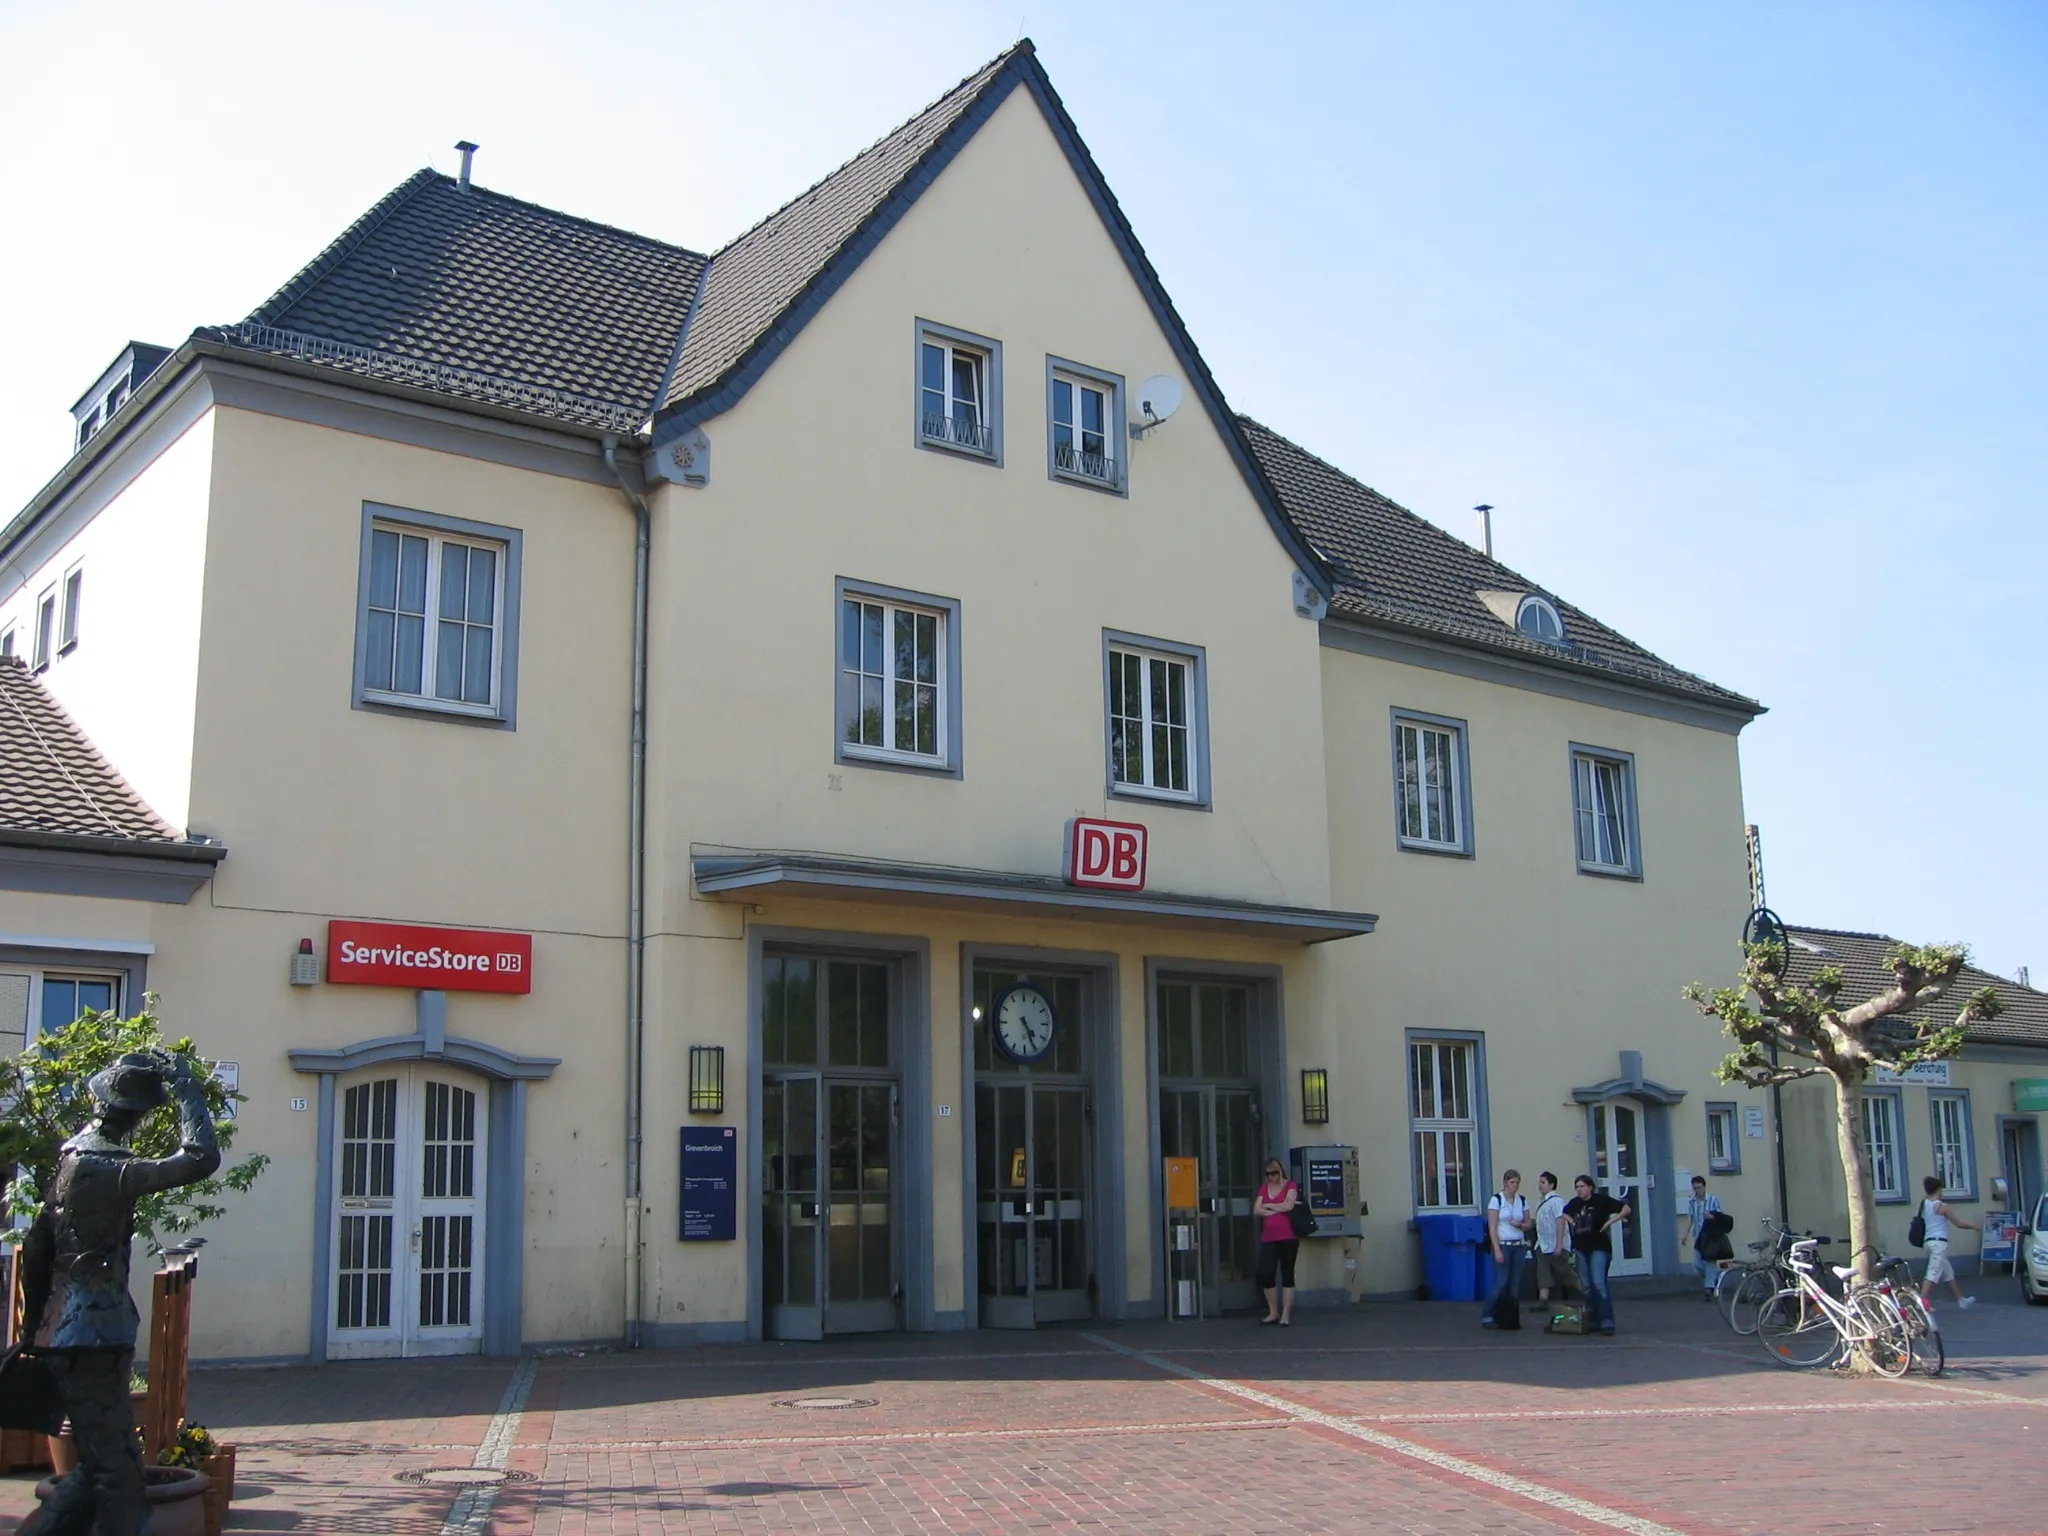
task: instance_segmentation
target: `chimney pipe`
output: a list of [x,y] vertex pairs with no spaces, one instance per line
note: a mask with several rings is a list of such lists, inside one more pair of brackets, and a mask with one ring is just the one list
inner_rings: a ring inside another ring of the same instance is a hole
[[1489,559],[1493,558],[1493,542],[1491,516],[1492,506],[1488,504],[1481,504],[1473,508],[1479,517],[1481,552]]
[[465,140],[457,143],[454,147],[461,152],[461,164],[458,181],[458,190],[467,193],[471,188],[471,176],[473,156],[480,146],[473,142]]

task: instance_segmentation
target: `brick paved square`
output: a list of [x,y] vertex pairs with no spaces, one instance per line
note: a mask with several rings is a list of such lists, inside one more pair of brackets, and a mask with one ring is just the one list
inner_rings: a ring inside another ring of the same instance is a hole
[[[465,1530],[513,1536],[653,1536],[657,1533],[1187,1532],[1242,1533],[1684,1532],[2039,1531],[2048,1525],[2027,1467],[2048,1429],[2048,1315],[1992,1295],[1975,1312],[1945,1315],[1952,1365],[1945,1379],[1878,1382],[1780,1370],[1690,1299],[1631,1303],[1616,1339],[1484,1334],[1468,1306],[1399,1304],[1304,1316],[1286,1335],[1245,1322],[1147,1325],[546,1357],[524,1367],[530,1390],[501,1463],[514,1477],[467,1526],[457,1521],[459,1489],[399,1481],[402,1473],[473,1468],[518,1366],[479,1359],[194,1372],[192,1411],[241,1447],[240,1493],[228,1529],[398,1536]],[[31,1507],[30,1478],[0,1480],[0,1532]]]

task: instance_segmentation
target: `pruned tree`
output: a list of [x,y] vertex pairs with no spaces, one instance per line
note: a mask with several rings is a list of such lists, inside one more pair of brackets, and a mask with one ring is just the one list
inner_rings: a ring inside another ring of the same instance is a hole
[[1803,985],[1788,980],[1789,948],[1783,941],[1748,943],[1741,986],[1711,990],[1694,983],[1684,993],[1704,1014],[1720,1019],[1737,1046],[1716,1069],[1719,1080],[1759,1088],[1825,1075],[1834,1089],[1838,1146],[1848,1199],[1849,1238],[1858,1289],[1871,1283],[1874,1201],[1859,1119],[1860,1087],[1875,1068],[1902,1073],[1916,1063],[1947,1059],[1961,1050],[1968,1026],[2002,1012],[1997,992],[1987,986],[1972,994],[1949,1020],[1945,1010],[1910,1019],[1904,1016],[1948,995],[1968,960],[1965,947],[1896,945],[1884,957],[1894,985],[1874,996],[1847,1006],[1839,999],[1845,980],[1839,966],[1821,965]]

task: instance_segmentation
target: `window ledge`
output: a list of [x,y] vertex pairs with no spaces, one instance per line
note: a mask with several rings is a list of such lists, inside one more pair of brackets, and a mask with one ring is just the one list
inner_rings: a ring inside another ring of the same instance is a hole
[[1053,469],[1051,477],[1054,481],[1102,493],[1122,497],[1126,489],[1120,465],[1118,473],[1108,477],[1099,477],[1077,470],[1057,467]]
[[840,762],[857,766],[906,770],[930,775],[958,777],[952,764],[942,758],[849,744],[841,742],[837,755]]
[[1111,798],[1164,806],[1175,806],[1188,809],[1209,810],[1211,805],[1206,798],[1199,795],[1118,783],[1113,783],[1107,788]]
[[1577,867],[1580,874],[1599,878],[1630,882],[1641,883],[1643,877],[1640,871],[1627,868],[1588,863],[1580,860]]
[[1397,848],[1403,852],[1469,860],[1475,859],[1474,850],[1467,846],[1427,842],[1397,836]]
[[355,706],[365,711],[411,718],[431,719],[460,724],[509,729],[511,724],[499,709],[469,706],[412,695],[371,692],[366,690]]
[[921,431],[919,437],[920,446],[954,456],[994,465],[1000,463],[993,441],[985,446],[976,443],[961,441],[949,435],[938,435]]

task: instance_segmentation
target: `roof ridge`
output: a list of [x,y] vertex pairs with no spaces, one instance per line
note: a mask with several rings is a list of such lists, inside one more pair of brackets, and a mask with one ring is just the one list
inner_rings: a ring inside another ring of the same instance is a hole
[[[983,88],[1012,57],[1036,52],[1031,40],[1025,37],[965,76],[933,100],[893,126],[863,148],[716,249],[706,259],[705,277],[719,256],[723,255],[810,197],[912,125],[929,116],[977,80]],[[925,158],[923,154],[906,171],[896,185],[908,180]],[[846,244],[860,233],[858,225]]]
[[392,189],[246,317],[250,323],[273,324],[382,226],[395,212],[436,179],[437,173],[425,166]]

